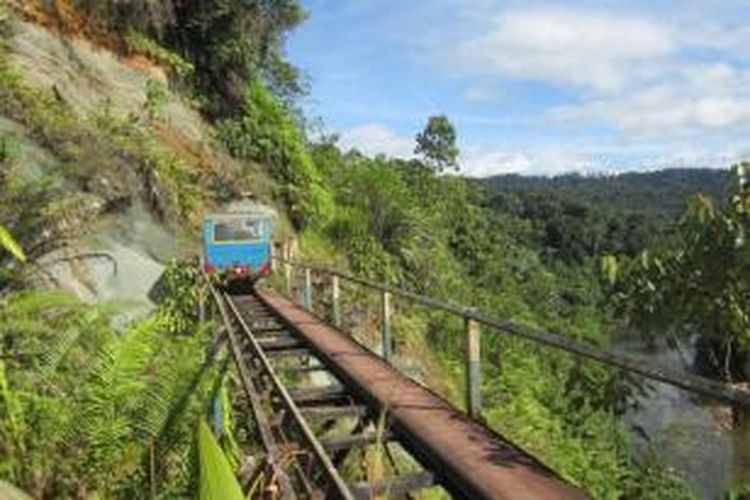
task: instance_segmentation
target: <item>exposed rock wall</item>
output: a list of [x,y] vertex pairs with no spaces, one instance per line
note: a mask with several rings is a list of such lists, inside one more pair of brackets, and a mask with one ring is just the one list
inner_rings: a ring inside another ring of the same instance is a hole
[[[44,28],[25,21],[17,21],[11,43],[12,61],[26,73],[28,83],[54,90],[58,96],[81,114],[91,113],[105,104],[111,106],[113,111],[123,115],[131,114],[142,115],[145,102],[147,81],[151,79],[167,84],[166,76],[162,70],[141,58],[122,58],[85,40],[74,38],[61,38]],[[206,128],[199,113],[173,95],[164,110],[164,117],[170,127],[192,142],[200,143],[208,137]]]

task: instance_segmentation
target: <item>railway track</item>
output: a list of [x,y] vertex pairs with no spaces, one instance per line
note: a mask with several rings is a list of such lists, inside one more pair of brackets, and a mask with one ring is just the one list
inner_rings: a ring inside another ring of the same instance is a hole
[[427,489],[439,489],[455,498],[581,498],[585,496],[531,456],[479,422],[472,420],[440,397],[405,376],[340,331],[275,293],[255,291],[242,296],[211,290],[227,335],[250,418],[250,425],[265,451],[265,475],[272,478],[272,490],[255,494],[286,498],[414,498]]

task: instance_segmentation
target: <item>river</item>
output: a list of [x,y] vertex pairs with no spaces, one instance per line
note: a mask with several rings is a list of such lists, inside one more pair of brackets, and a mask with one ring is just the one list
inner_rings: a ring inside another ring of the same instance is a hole
[[[640,426],[650,438],[646,440],[639,433],[633,432],[638,449],[642,451],[650,446],[661,462],[679,472],[701,497],[707,499],[720,499],[729,488],[743,484],[750,484],[750,421],[746,421],[737,429],[727,429],[728,412],[722,404],[692,395],[678,388],[663,383],[653,383],[651,392],[641,400],[641,407],[627,416],[629,424]],[[647,349],[640,342],[628,341],[617,344],[617,348],[655,364],[677,370],[685,370],[680,354],[665,347]],[[686,357],[692,358],[692,352],[686,352]]]

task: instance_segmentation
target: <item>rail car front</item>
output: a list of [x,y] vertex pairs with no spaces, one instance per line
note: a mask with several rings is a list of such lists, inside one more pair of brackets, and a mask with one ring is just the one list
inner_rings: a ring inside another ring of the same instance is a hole
[[203,269],[209,274],[219,273],[229,284],[246,283],[250,284],[271,271],[271,251],[272,219],[266,215],[240,212],[236,213],[214,214],[205,218],[203,228]]

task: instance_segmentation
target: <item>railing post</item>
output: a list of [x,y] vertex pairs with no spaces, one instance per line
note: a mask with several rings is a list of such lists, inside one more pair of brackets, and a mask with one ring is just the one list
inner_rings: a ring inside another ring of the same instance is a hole
[[289,243],[285,244],[283,255],[284,255],[284,268],[285,284],[286,292],[287,296],[291,298],[292,294],[292,267],[290,261],[290,253]]
[[480,416],[482,411],[481,392],[481,336],[480,325],[476,321],[469,318],[464,319],[465,324],[467,353],[467,362],[466,366],[467,384],[466,390],[467,396],[467,412],[471,417],[476,418]]
[[198,293],[198,314],[199,324],[205,323],[206,317],[206,300],[204,286],[202,282],[197,285],[198,289],[197,291]]
[[332,310],[333,322],[334,326],[339,327],[341,326],[340,305],[340,295],[339,278],[336,274],[332,274],[332,279],[331,283],[332,287]]
[[312,279],[311,272],[310,268],[305,268],[305,275],[304,306],[306,310],[312,312]]
[[388,362],[390,362],[392,345],[391,338],[391,316],[390,293],[386,291],[382,291],[381,314],[381,332],[382,354],[384,359]]

